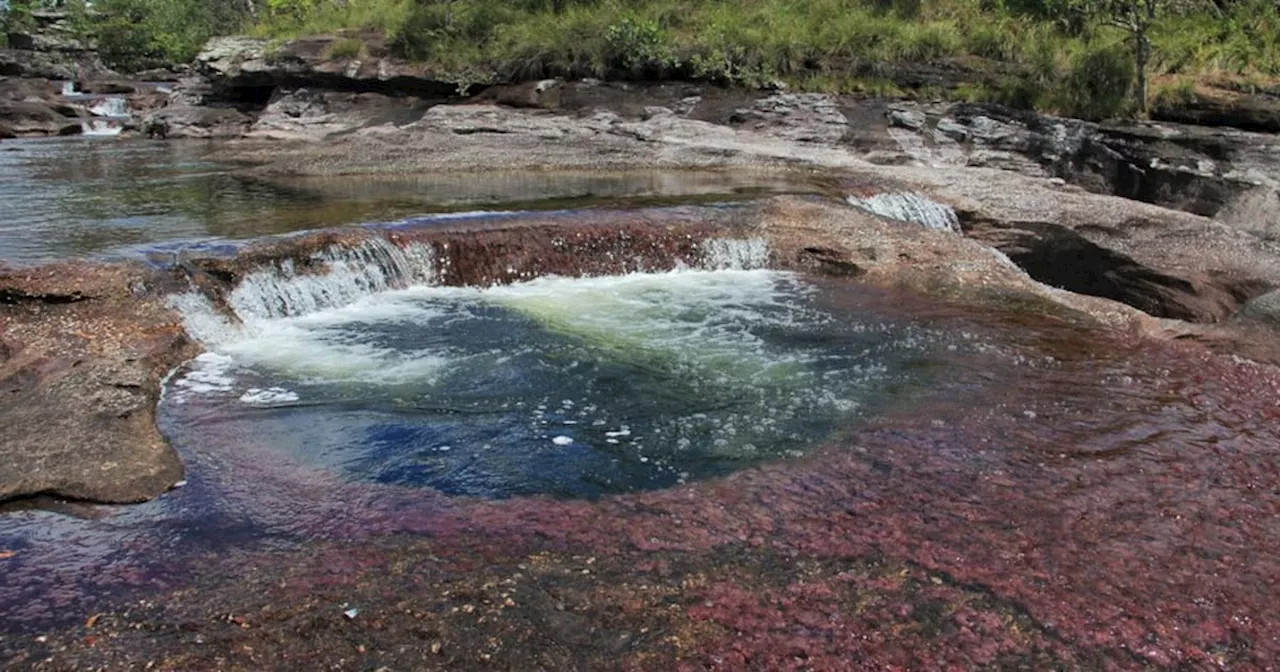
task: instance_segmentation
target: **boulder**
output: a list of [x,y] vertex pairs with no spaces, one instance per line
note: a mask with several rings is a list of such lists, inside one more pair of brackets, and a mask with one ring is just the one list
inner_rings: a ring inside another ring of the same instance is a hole
[[823,94],[801,94],[781,93],[757,100],[751,107],[737,110],[731,118],[731,122],[790,141],[834,144],[843,138],[848,128],[848,120],[840,110],[834,96]]
[[34,100],[0,102],[0,123],[6,124],[12,132],[20,136],[31,135],[69,135],[81,132],[80,118],[63,113],[75,111],[67,107]]
[[374,93],[357,93],[303,89],[292,91],[279,89],[248,132],[250,137],[280,139],[320,140],[332,134],[350,132],[370,125],[381,124],[399,126],[418,121],[427,110],[428,105],[417,99],[394,98]]
[[1271,135],[1166,123],[1099,124],[1010,109],[996,104],[963,104],[947,105],[896,104],[889,112],[882,131],[896,140],[900,152],[916,163],[937,167],[956,166],[997,168],[1037,177],[1056,177],[1096,193],[1110,194],[1212,217],[1244,195],[1261,187],[1274,188],[1280,185],[1274,157],[1280,150],[1280,140]]
[[233,108],[215,108],[179,105],[166,107],[151,113],[142,120],[141,127],[144,133],[152,137],[213,139],[225,139],[238,138],[245,135],[253,122],[253,118]]
[[60,55],[54,55],[31,50],[3,49],[0,53],[0,76],[65,80],[71,80],[76,77],[78,66],[76,60]]
[[241,36],[215,38],[209,41],[193,63],[195,72],[209,80],[218,99],[225,102],[241,102],[251,99],[268,102],[272,90],[277,87],[292,89],[300,88],[415,96],[440,99],[467,93],[457,83],[441,79],[426,66],[410,63],[388,56],[383,48],[374,44],[355,57],[333,57],[334,45],[343,38],[323,36],[298,39],[274,49],[266,40]]
[[155,408],[161,381],[170,369],[197,350],[158,290],[167,279],[140,265],[98,265],[74,263],[19,270],[0,269],[0,500],[42,494],[104,502],[138,502],[158,496],[182,478],[183,466],[155,425]]
[[1214,127],[1223,126],[1264,133],[1280,133],[1280,95],[1270,94],[1235,94],[1224,92],[1205,93],[1197,91],[1191,94],[1189,99],[1169,102],[1158,102],[1152,110],[1151,117],[1157,120]]

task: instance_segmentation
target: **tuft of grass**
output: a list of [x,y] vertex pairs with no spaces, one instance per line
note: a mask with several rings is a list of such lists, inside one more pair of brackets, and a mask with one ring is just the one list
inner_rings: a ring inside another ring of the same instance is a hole
[[362,40],[355,38],[345,38],[334,41],[327,49],[327,57],[333,59],[354,59],[361,58],[366,52],[365,44]]

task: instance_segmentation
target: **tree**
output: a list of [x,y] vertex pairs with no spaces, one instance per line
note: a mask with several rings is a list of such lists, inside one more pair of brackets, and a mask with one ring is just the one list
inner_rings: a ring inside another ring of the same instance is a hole
[[1136,97],[1139,112],[1146,115],[1149,92],[1148,67],[1153,53],[1150,32],[1157,20],[1166,15],[1189,10],[1198,0],[1069,0],[1073,8],[1086,16],[1094,17],[1107,24],[1125,31],[1132,41],[1137,77]]

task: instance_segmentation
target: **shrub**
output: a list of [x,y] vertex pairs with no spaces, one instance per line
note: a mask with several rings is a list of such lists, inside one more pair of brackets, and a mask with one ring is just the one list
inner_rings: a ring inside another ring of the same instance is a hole
[[608,28],[605,40],[606,47],[605,62],[609,68],[631,78],[657,78],[674,69],[678,64],[664,32],[655,20],[644,21],[631,17],[626,17]]
[[1090,120],[1100,120],[1117,116],[1126,111],[1130,103],[1129,95],[1135,78],[1135,64],[1132,56],[1124,45],[1109,45],[1096,48],[1088,49],[1075,58],[1057,93],[1059,110],[1068,115]]
[[362,40],[353,38],[347,38],[338,40],[332,43],[328,49],[328,57],[334,59],[354,59],[359,58],[364,54],[365,46]]

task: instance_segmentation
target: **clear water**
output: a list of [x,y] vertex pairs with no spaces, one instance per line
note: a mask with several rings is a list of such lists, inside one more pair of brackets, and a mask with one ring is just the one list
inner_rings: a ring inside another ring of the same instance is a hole
[[795,457],[881,405],[910,398],[903,390],[928,387],[940,360],[960,339],[872,313],[838,313],[825,307],[829,291],[801,277],[769,270],[688,271],[594,278],[549,278],[487,289],[420,286],[362,297],[347,305],[283,318],[246,310],[251,319],[172,379],[161,407],[162,425],[177,444],[196,451],[211,433],[268,445],[291,461],[323,467],[348,478],[434,489],[450,495],[501,497],[540,493],[579,498],[662,487],[725,473],[765,460]]
[[0,222],[0,262],[33,263],[68,258],[134,257],[217,241],[238,240],[311,229],[400,220],[422,214],[466,210],[625,207],[639,204],[738,199],[771,192],[804,189],[785,177],[730,173],[641,172],[606,175],[583,173],[468,174],[372,180],[265,180],[243,171],[241,167],[215,160],[219,145],[196,141],[162,142],[112,136],[114,121],[98,118],[106,136],[4,141],[0,146],[0,201],[6,208]]

